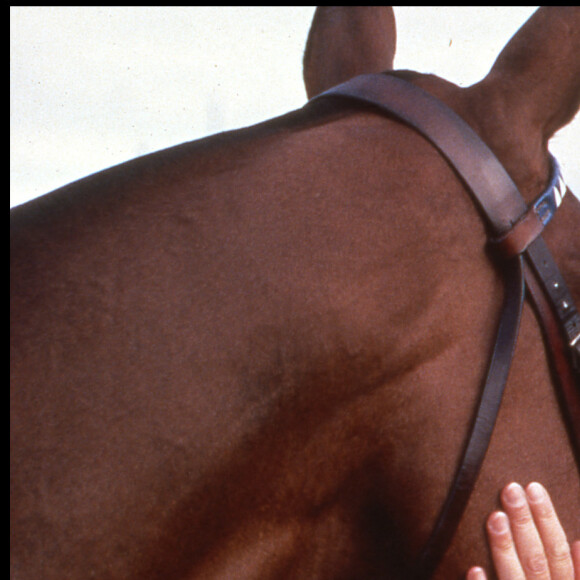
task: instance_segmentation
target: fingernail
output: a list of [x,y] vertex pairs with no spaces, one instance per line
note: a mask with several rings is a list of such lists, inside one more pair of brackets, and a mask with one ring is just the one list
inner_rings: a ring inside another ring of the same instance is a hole
[[527,488],[527,494],[530,499],[535,502],[540,502],[545,498],[545,494],[544,489],[539,483],[533,482]]
[[525,503],[524,490],[519,484],[513,483],[504,488],[503,499],[511,506],[515,507],[519,507]]
[[502,512],[496,512],[489,517],[488,523],[490,528],[493,532],[500,533],[506,532],[509,528],[508,520],[506,515]]
[[470,569],[468,573],[467,580],[485,580],[486,578],[485,573],[483,569],[479,567],[475,567]]

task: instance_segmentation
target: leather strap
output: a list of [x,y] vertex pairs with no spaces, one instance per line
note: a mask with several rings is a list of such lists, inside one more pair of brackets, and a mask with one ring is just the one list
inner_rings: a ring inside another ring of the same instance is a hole
[[557,209],[560,206],[566,192],[566,186],[561,174],[559,164],[555,158],[551,156],[552,177],[546,191],[540,195],[527,211],[509,231],[500,237],[490,240],[495,250],[507,258],[523,253],[528,247],[541,233],[554,216]]
[[517,256],[505,271],[505,293],[501,316],[495,344],[481,396],[463,454],[452,484],[432,532],[418,559],[418,563],[415,572],[415,578],[424,579],[431,577],[450,544],[470,497],[489,445],[501,403],[516,343],[524,298],[523,258]]
[[[461,117],[443,103],[422,89],[392,74],[369,74],[356,77],[313,98],[310,102],[334,96],[363,102],[399,119],[415,129],[433,144],[461,176],[482,212],[490,231],[490,242],[502,241],[508,257],[527,251],[535,271],[566,334],[569,353],[580,390],[580,315],[549,251],[543,242],[531,243],[540,239],[541,228],[538,219],[544,227],[556,210],[543,195],[535,202],[530,210],[513,181],[490,149]],[[559,204],[564,192],[559,171],[554,171],[548,191],[553,188],[558,189]],[[554,286],[545,275],[546,271],[558,278],[558,285]],[[557,162],[552,157],[552,163],[557,168]]]
[[[560,393],[563,400],[563,409],[567,416],[567,425],[571,432],[571,438],[577,445],[580,440],[580,390],[574,387],[575,381],[571,368],[566,358],[566,346],[561,333],[559,322],[537,278],[532,269],[531,262],[527,256],[524,265],[525,278],[529,295],[538,317],[542,321],[541,327],[546,336],[545,341],[550,351],[555,373],[561,383]],[[576,448],[577,455],[580,448]]]
[[[542,289],[567,343],[566,354],[571,363],[572,377],[575,383],[574,389],[580,397],[580,314],[577,309],[565,281],[555,263],[547,246],[542,238],[538,237],[527,249],[525,253],[535,278]],[[577,455],[580,459],[580,438],[576,438],[575,442]],[[580,415],[576,415],[576,423],[580,426]]]
[[393,75],[371,74],[356,77],[313,98],[310,102],[334,96],[353,99],[378,108],[389,115],[393,115],[415,129],[430,141],[458,172],[470,189],[492,229],[493,235],[499,236],[509,231],[528,209],[526,204],[515,184],[489,148],[479,137],[454,111],[422,89]]
[[514,227],[501,237],[490,240],[494,245],[495,250],[506,258],[510,258],[518,255],[524,252],[531,243],[542,233],[544,226],[542,222],[534,211],[530,208],[516,224]]
[[[546,334],[558,361],[556,365],[571,424],[580,425],[576,397],[579,393],[578,370],[572,370],[566,346],[558,328],[563,328],[568,344],[579,350],[580,319],[564,282],[540,234],[547,221],[544,216],[556,209],[545,212],[547,200],[537,200],[531,213],[513,181],[488,147],[460,117],[444,104],[418,87],[391,74],[385,75],[373,74],[356,77],[319,95],[312,100],[331,97],[348,98],[371,105],[411,126],[429,140],[458,172],[472,193],[486,220],[491,236],[509,256],[517,256],[508,262],[505,275],[506,287],[501,319],[494,349],[478,408],[460,464],[434,529],[422,553],[416,572],[416,578],[430,578],[450,544],[474,486],[491,437],[515,346],[524,296],[524,262],[521,254],[526,251],[526,278],[535,282],[532,292],[543,325],[551,325]],[[579,429],[572,428],[574,445],[580,450]],[[559,344],[553,338],[554,333],[559,335]]]

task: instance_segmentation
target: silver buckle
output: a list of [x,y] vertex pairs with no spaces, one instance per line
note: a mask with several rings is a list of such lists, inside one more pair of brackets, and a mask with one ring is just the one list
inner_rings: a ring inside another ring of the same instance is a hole
[[580,332],[570,341],[569,345],[571,350],[572,365],[576,371],[580,372]]
[[567,190],[562,174],[560,165],[554,157],[550,154],[552,168],[552,172],[550,182],[546,189],[535,201],[532,205],[533,211],[545,227],[552,218],[553,218],[565,195]]

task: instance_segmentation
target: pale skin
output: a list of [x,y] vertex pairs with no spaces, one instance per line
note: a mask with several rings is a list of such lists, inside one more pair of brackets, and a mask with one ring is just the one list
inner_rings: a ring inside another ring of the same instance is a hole
[[[491,514],[486,525],[488,540],[498,580],[580,580],[580,541],[576,541],[570,546],[547,491],[539,483],[531,483],[524,489],[518,484],[512,482],[501,491],[501,502],[504,511],[497,511]],[[489,580],[486,571],[479,567],[474,567],[469,570],[466,580]]]

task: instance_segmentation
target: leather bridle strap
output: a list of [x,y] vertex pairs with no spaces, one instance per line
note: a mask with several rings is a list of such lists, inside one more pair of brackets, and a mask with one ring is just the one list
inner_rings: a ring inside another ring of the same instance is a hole
[[[430,578],[451,542],[474,486],[489,444],[505,386],[517,337],[525,290],[524,277],[533,281],[532,296],[543,327],[551,324],[551,331],[544,331],[548,337],[563,329],[558,341],[550,339],[550,346],[556,351],[556,371],[562,384],[569,418],[574,432],[574,423],[580,424],[580,417],[577,413],[578,391],[574,384],[579,378],[571,368],[563,333],[569,345],[577,344],[580,331],[580,319],[564,282],[540,234],[545,224],[539,212],[531,212],[508,174],[488,147],[466,123],[446,105],[418,87],[391,74],[371,74],[358,77],[325,92],[310,101],[331,97],[348,98],[371,105],[411,126],[429,140],[457,171],[473,195],[486,220],[492,238],[509,257],[503,264],[506,284],[503,308],[495,344],[481,396],[465,449],[451,487],[431,535],[421,555],[415,578]],[[580,434],[576,431],[571,439],[580,450]],[[524,271],[524,251],[527,264]]]
[[471,190],[492,229],[493,234],[499,236],[509,231],[526,212],[528,208],[517,187],[490,149],[468,125],[448,106],[417,86],[391,74],[370,74],[356,77],[313,98],[310,102],[333,96],[353,99],[374,106],[406,123],[426,137],[453,166]]
[[[576,454],[577,461],[580,466],[580,318],[560,273],[552,260],[548,248],[540,236],[532,243],[524,254],[525,276],[529,296],[539,318],[560,387],[560,395],[564,414]],[[567,347],[571,347],[571,355],[567,356]]]
[[522,257],[517,257],[505,270],[505,295],[496,339],[487,374],[468,438],[452,484],[449,490],[432,532],[419,557],[415,570],[415,579],[426,579],[431,577],[451,542],[469,500],[488,448],[501,403],[517,339],[525,291]]

